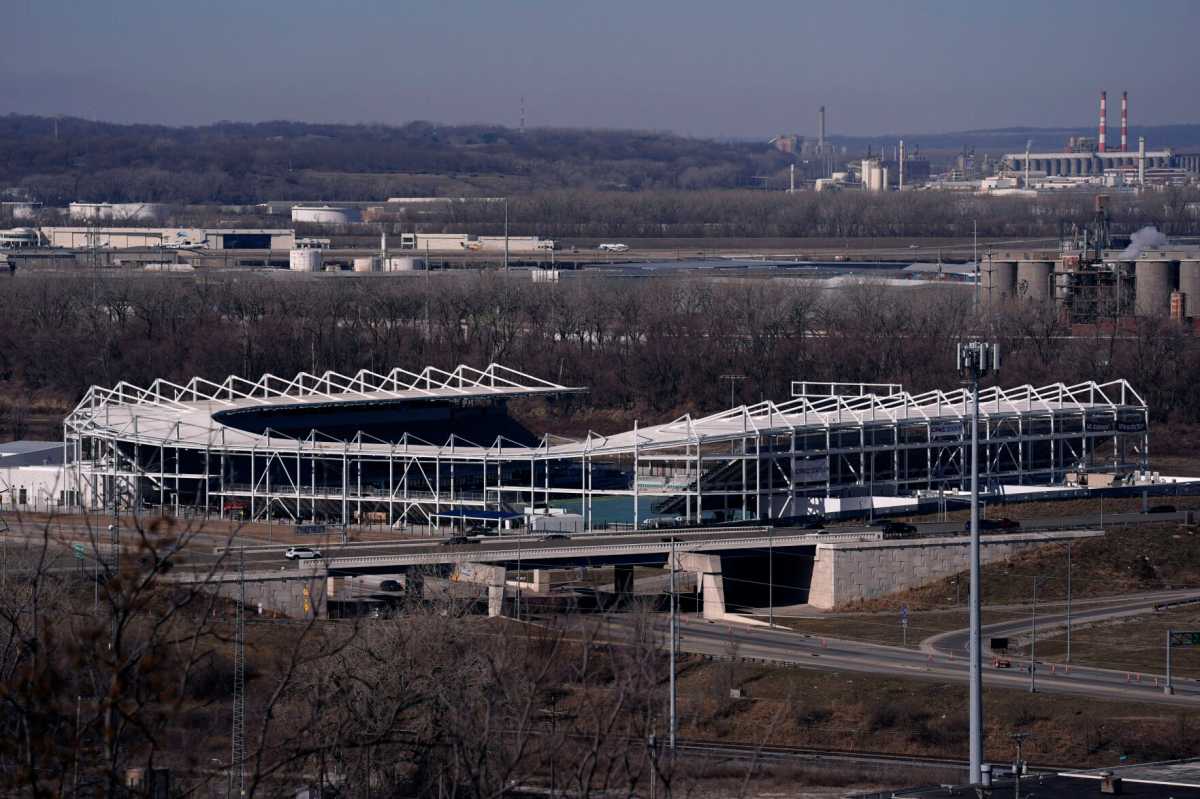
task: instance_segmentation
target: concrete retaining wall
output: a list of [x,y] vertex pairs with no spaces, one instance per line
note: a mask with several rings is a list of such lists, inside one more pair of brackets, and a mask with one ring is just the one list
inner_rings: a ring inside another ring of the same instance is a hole
[[[247,613],[257,613],[260,605],[264,614],[281,614],[290,618],[299,619],[325,615],[328,582],[323,573],[312,572],[305,570],[290,569],[285,572],[267,573],[247,572],[245,584],[245,593]],[[213,591],[221,596],[236,600],[240,592],[238,579],[226,577],[223,581],[206,583],[205,589]]]
[[[954,537],[817,544],[809,601],[812,607],[831,609],[855,600],[878,597],[897,591],[922,585],[969,569],[969,536]],[[985,563],[1005,560],[1023,550],[1052,543],[1103,535],[1103,531],[1055,531],[983,536],[981,547],[981,561]]]

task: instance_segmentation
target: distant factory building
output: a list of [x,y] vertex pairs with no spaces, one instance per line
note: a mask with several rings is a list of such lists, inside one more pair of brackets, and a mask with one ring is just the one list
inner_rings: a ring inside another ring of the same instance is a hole
[[158,228],[44,227],[40,232],[49,247],[68,249],[119,249],[163,247],[177,249],[237,250],[292,250],[296,244],[294,231],[287,229],[231,229],[162,227]]
[[[1010,169],[1023,172],[1028,159],[1030,172],[1039,172],[1049,176],[1076,176],[1099,175],[1110,169],[1131,168],[1136,171],[1139,164],[1139,152],[1110,152],[1073,153],[1069,152],[1017,153],[1004,155]],[[1145,151],[1145,169],[1171,167],[1172,155],[1170,150]]]
[[1191,175],[1200,174],[1200,152],[1192,153],[1176,153],[1174,156],[1174,166]]
[[1128,130],[1128,98],[1125,92],[1122,96],[1120,144],[1110,149],[1107,142],[1107,92],[1101,92],[1098,136],[1094,140],[1089,137],[1069,137],[1065,152],[1031,152],[1006,154],[1005,159],[1010,169],[1042,173],[1046,176],[1074,176],[1103,175],[1108,170],[1128,168],[1136,170],[1167,168],[1172,167],[1172,154],[1170,150],[1144,151],[1144,140],[1139,140],[1139,150],[1130,150]]
[[794,154],[798,152],[799,147],[800,137],[793,134],[784,134],[772,138],[768,141],[777,151],[787,154]]

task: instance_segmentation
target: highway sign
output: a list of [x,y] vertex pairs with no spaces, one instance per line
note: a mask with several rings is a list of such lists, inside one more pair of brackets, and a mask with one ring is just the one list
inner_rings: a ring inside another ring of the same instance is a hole
[[1178,647],[1181,646],[1200,646],[1200,631],[1170,631],[1170,645]]
[[74,543],[72,547],[75,558],[82,561],[85,557],[86,552],[85,545],[81,543]]

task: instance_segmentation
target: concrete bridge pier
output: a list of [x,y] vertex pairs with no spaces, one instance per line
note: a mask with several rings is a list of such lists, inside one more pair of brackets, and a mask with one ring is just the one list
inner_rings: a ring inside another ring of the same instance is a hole
[[630,565],[613,565],[614,599],[616,607],[626,606],[631,600],[634,593],[634,567]]
[[470,563],[461,563],[456,568],[451,579],[455,582],[473,583],[487,586],[488,592],[488,617],[496,617],[503,615],[503,605],[507,571],[505,567],[490,564]]
[[713,620],[722,620],[726,618],[725,589],[720,555],[682,552],[676,554],[676,570],[694,572],[696,576],[696,581],[700,588],[703,618]]

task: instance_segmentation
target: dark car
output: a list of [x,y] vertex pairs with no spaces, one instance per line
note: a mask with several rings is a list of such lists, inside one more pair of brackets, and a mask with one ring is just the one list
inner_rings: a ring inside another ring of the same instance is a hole
[[[1021,525],[1018,521],[1006,517],[998,519],[978,519],[978,526],[981,531],[990,530],[1013,530],[1020,529]],[[964,532],[969,532],[971,528],[969,519],[964,522],[963,528]]]
[[1152,514],[1167,513],[1174,513],[1178,511],[1174,505],[1165,504],[1152,506],[1145,512]]
[[482,524],[472,524],[465,530],[465,535],[470,536],[484,536],[497,534],[497,530],[494,528],[490,528]]
[[403,587],[399,581],[392,579],[385,579],[380,584],[380,590],[387,592],[399,592],[403,590]]
[[478,540],[462,535],[455,535],[444,539],[439,543],[444,546],[479,544]]
[[571,537],[563,533],[553,532],[542,536],[540,540],[543,541],[548,541],[569,540]]
[[892,521],[888,521],[882,524],[882,533],[885,538],[891,538],[911,536],[916,535],[918,531],[916,527],[909,523]]
[[826,520],[820,516],[815,516],[810,518],[804,518],[799,522],[797,526],[802,529],[812,530],[819,529],[823,529],[826,525]]

